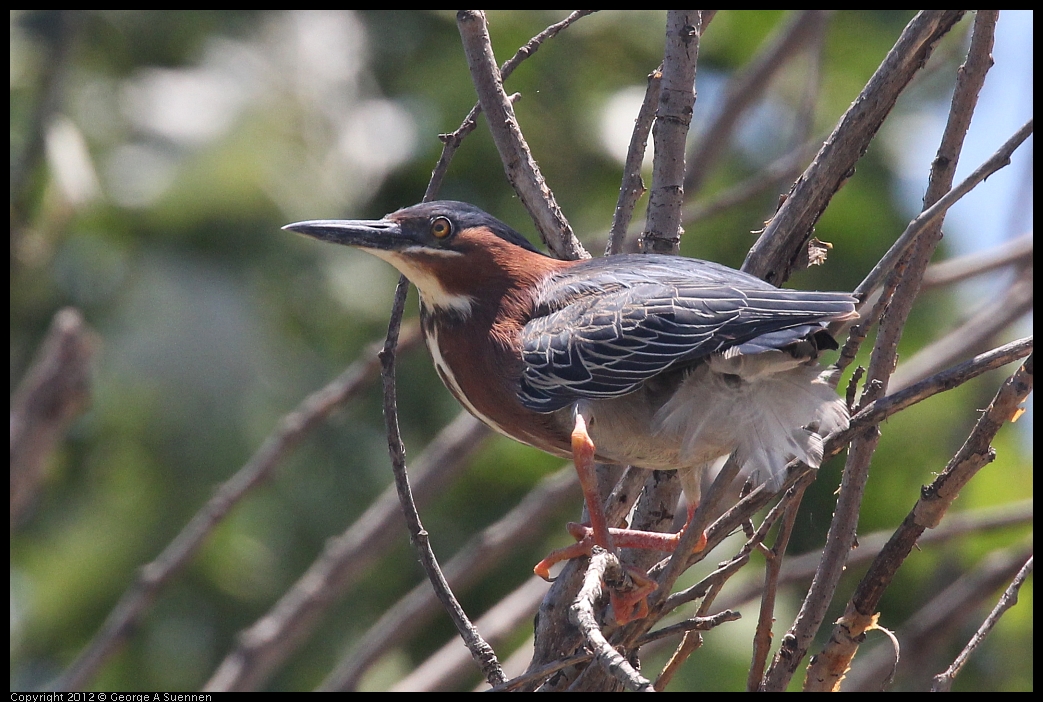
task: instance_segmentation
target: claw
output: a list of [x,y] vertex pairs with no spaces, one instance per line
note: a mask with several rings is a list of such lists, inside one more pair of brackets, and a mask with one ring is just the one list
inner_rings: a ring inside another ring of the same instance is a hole
[[616,623],[622,625],[644,618],[649,614],[649,608],[647,598],[655,591],[658,585],[656,581],[649,578],[646,573],[635,568],[627,567],[626,571],[632,582],[633,588],[627,591],[615,588],[609,588],[610,601]]
[[[649,611],[647,597],[655,591],[658,584],[639,569],[628,567],[626,571],[631,581],[626,588],[621,584],[607,585],[614,616],[617,623],[621,625],[646,617]],[[583,556],[590,557],[593,547],[597,545],[592,527],[572,522],[568,522],[567,529],[577,543],[552,551],[534,567],[534,573],[551,583],[550,568],[560,562]],[[609,531],[618,547],[646,549],[672,553],[685,530],[671,534],[625,529],[610,528]],[[704,532],[692,551],[696,554],[705,548],[707,540]]]
[[572,545],[554,550],[536,565],[533,570],[535,574],[547,581],[552,583],[553,579],[550,576],[550,568],[560,562],[583,556],[589,557],[594,544],[593,537],[591,536]]

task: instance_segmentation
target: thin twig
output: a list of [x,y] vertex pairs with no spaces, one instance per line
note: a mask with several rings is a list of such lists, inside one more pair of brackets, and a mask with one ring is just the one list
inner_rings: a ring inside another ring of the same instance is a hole
[[662,77],[662,65],[648,75],[646,93],[636,119],[623,169],[623,175],[605,255],[613,255],[623,252],[626,235],[637,200],[644,194],[645,189],[641,176],[641,169],[649,136],[658,106]]
[[680,633],[695,631],[708,631],[729,622],[741,620],[741,613],[726,609],[714,615],[693,617],[648,633],[638,639],[638,645],[642,646]]
[[384,389],[384,413],[388,442],[395,482],[412,543],[437,595],[486,679],[493,685],[504,682],[506,677],[500,667],[494,651],[482,638],[469,619],[449,587],[440,569],[430,544],[428,533],[423,528],[412,496],[405,461],[405,450],[401,440],[398,426],[394,363],[400,323],[409,283],[405,277],[401,275],[396,292],[387,339],[380,356]]
[[[425,201],[436,197],[449,162],[463,137],[473,129],[478,112],[483,109],[490,116],[490,128],[508,176],[532,216],[545,242],[562,258],[590,258],[575,237],[538,170],[518,127],[511,103],[503,89],[503,81],[521,61],[533,54],[544,40],[553,36],[576,20],[593,11],[574,11],[563,21],[549,27],[528,42],[500,69],[496,66],[483,12],[462,10],[456,16],[479,101],[454,135],[443,135],[444,149],[434,170],[425,195]],[[478,637],[472,627],[470,631],[461,630],[466,642],[469,636]],[[462,615],[461,611],[452,615],[456,621]],[[491,654],[491,650],[481,652],[480,656]]]
[[705,598],[711,590],[718,589],[749,562],[749,551],[744,550],[735,556],[719,566],[713,571],[695,584],[683,590],[671,594],[663,604],[662,611],[667,614],[682,605],[700,598]]
[[772,639],[772,626],[774,622],[774,609],[784,555],[792,533],[801,501],[806,487],[798,485],[791,489],[794,493],[791,501],[787,505],[782,523],[774,545],[768,556],[765,571],[764,586],[752,648],[751,665],[747,679],[747,692],[754,692],[759,689],[769,653]]
[[[434,200],[440,190],[450,162],[465,137],[477,127],[477,117],[481,112],[481,102],[474,105],[457,130],[451,133],[438,135],[443,144],[442,152],[434,169],[425,194],[424,201]],[[595,10],[575,10],[566,19],[549,26],[531,39],[500,67],[501,80],[505,81],[521,62],[535,54],[544,41],[555,36],[561,31],[579,19],[597,11]],[[519,96],[516,94],[509,97],[512,102]]]
[[1003,594],[995,607],[965,647],[946,671],[936,676],[933,681],[932,692],[946,692],[950,691],[955,678],[974,652],[984,641],[1005,611],[1017,604],[1018,598],[1018,592],[1033,569],[1033,557],[1030,556]]
[[865,405],[851,419],[851,425],[849,429],[827,438],[824,443],[826,455],[831,455],[840,446],[844,445],[859,428],[869,424],[882,422],[888,417],[934,395],[952,389],[981,375],[1028,356],[1033,351],[1033,337],[1026,337],[988,351],[926,378],[918,382]]
[[[959,357],[961,350],[972,349],[983,339],[987,339],[1023,314],[1019,311],[1026,303],[1031,307],[1033,294],[1030,276],[1022,272],[1006,292],[1002,301],[992,301],[969,321],[949,334],[946,339],[933,342],[931,346],[955,349],[946,355],[951,360]],[[925,272],[920,291],[954,283],[1010,265],[1017,265],[1018,271],[1032,264],[1033,237],[1030,233],[986,251],[930,265]],[[898,275],[885,278],[885,288],[872,291],[859,308],[871,310],[868,314],[864,312],[856,325],[851,328],[849,339],[836,364],[841,370],[852,361],[860,343],[864,335],[855,331],[860,328],[865,331],[875,326],[886,307],[899,281]],[[903,362],[888,385],[893,388],[905,387],[910,372],[926,375],[945,362],[940,354],[923,355],[929,349],[921,349],[914,359]],[[925,358],[939,358],[939,364],[922,364]],[[843,329],[843,323],[831,327],[835,333]],[[968,331],[974,335],[974,343],[967,343]],[[1024,290],[1022,278],[1029,281],[1028,290]],[[916,372],[908,370],[915,366]]]

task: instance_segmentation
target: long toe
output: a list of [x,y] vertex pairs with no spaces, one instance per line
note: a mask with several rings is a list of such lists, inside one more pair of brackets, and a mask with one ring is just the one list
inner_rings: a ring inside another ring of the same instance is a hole
[[533,570],[535,574],[547,581],[552,581],[550,574],[550,568],[560,562],[583,556],[589,557],[595,544],[592,533],[589,529],[587,533],[581,540],[574,544],[553,551],[537,564]]

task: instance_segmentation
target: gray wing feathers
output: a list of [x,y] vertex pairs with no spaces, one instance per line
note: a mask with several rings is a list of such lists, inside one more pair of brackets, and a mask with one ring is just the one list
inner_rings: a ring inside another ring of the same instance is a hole
[[776,350],[822,330],[828,321],[849,315],[854,309],[854,297],[841,293],[782,290],[740,272],[696,259],[672,258],[669,265],[653,264],[644,256],[619,256],[576,265],[567,275],[547,281],[537,302],[537,315],[522,329],[521,338],[525,367],[519,397],[525,406],[540,412],[554,411],[579,398],[606,398],[628,394],[642,382],[678,364],[687,363],[737,346],[742,354]]

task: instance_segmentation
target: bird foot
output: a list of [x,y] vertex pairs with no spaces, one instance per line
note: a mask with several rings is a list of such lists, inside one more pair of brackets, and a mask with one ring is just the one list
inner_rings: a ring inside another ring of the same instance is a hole
[[[570,522],[567,528],[578,543],[554,551],[534,567],[534,572],[545,580],[550,580],[550,567],[559,562],[582,556],[591,556],[593,547],[598,546],[612,553],[618,553],[617,547],[674,552],[685,529],[675,535],[626,529],[609,528],[599,494],[594,459],[597,450],[587,428],[588,418],[577,408],[571,441],[574,464],[590,517],[590,527]],[[648,613],[647,596],[656,590],[657,585],[646,573],[632,568],[625,568],[624,582],[607,584],[614,613],[617,622],[621,624],[645,617]],[[706,546],[706,537],[704,533],[693,552],[701,551]],[[692,504],[688,515],[690,524],[694,509]]]
[[[644,572],[632,567],[625,567],[631,582],[619,585],[607,583],[615,619],[620,625],[648,616],[647,597],[657,588],[657,583]],[[534,573],[547,581],[551,581],[550,568],[560,562],[583,556],[591,556],[593,547],[597,544],[592,527],[570,521],[566,527],[577,543],[553,551],[534,567]],[[609,531],[616,546],[624,548],[636,548],[666,552],[674,551],[684,531],[672,534],[626,529],[610,528]],[[707,542],[705,532],[692,550],[696,554],[705,548]]]
[[641,570],[633,567],[624,567],[625,575],[621,582],[609,582],[606,576],[605,584],[609,594],[613,615],[618,625],[622,626],[630,622],[645,618],[650,613],[647,598],[658,588],[658,583]]

